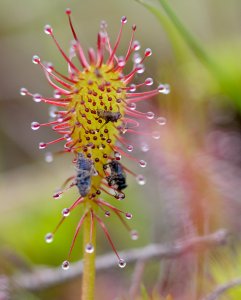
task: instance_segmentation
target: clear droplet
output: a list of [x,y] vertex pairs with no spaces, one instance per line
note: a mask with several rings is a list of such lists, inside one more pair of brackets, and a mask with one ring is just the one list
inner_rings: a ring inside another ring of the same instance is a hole
[[51,233],[47,233],[45,236],[45,241],[46,243],[50,243],[53,242],[53,234]]
[[34,55],[32,59],[32,62],[35,64],[39,64],[40,62],[40,57],[36,55]]
[[136,67],[136,71],[139,75],[140,74],[144,73],[145,69],[144,65],[142,64],[138,64]]
[[70,266],[70,265],[69,261],[65,260],[62,264],[62,269],[64,270],[68,270]]
[[130,235],[132,240],[137,240],[139,237],[139,235],[137,231],[135,230],[131,230]]
[[64,217],[68,217],[70,214],[70,209],[69,208],[65,208],[62,210],[62,214]]
[[150,111],[146,113],[146,117],[149,119],[153,119],[155,115],[153,112]]
[[102,30],[107,28],[107,22],[104,20],[103,19],[100,23],[100,27]]
[[123,268],[127,265],[126,264],[125,260],[121,259],[120,259],[118,264],[120,268]]
[[47,144],[43,142],[40,142],[39,145],[39,149],[41,149],[41,150],[46,148]]
[[122,56],[121,55],[118,59],[118,66],[120,67],[124,67],[126,63],[125,58]]
[[45,25],[44,30],[44,31],[47,35],[51,35],[53,32],[53,30],[51,26],[49,25]]
[[127,23],[127,19],[126,16],[124,16],[121,18],[121,22],[124,24]]
[[40,128],[40,124],[37,122],[32,122],[31,125],[31,129],[34,130],[38,130]]
[[166,124],[167,121],[165,117],[158,117],[156,120],[157,124],[162,126]]
[[28,94],[28,90],[25,88],[21,88],[20,91],[20,95],[23,96],[27,95]]
[[152,132],[152,137],[157,140],[158,139],[160,138],[160,132],[156,131]]
[[129,103],[128,106],[131,110],[135,110],[136,108],[136,103],[132,102],[134,103]]
[[160,84],[158,87],[159,94],[160,93],[165,94],[169,94],[170,92],[170,86],[167,84]]
[[114,155],[116,160],[120,160],[121,158],[121,154],[119,152],[115,152]]
[[138,53],[140,52],[137,52],[133,54],[133,58],[132,59],[135,64],[139,64],[142,60],[142,58],[140,54]]
[[152,50],[149,48],[148,47],[145,51],[145,56],[147,57],[152,55]]
[[145,84],[148,86],[151,86],[153,83],[153,79],[152,78],[148,78],[145,80]]
[[55,118],[57,115],[58,111],[56,107],[54,106],[50,106],[49,109],[49,115],[51,118]]
[[116,194],[115,197],[117,200],[121,200],[125,199],[125,194],[122,192],[120,192]]
[[134,148],[133,147],[132,145],[128,145],[127,148],[126,148],[128,152],[132,152]]
[[125,214],[126,218],[127,219],[129,220],[132,219],[132,217],[133,217],[131,213],[127,213]]
[[41,102],[42,98],[43,97],[39,94],[34,94],[33,97],[34,102]]
[[94,252],[94,247],[91,243],[87,243],[89,244],[86,244],[85,248],[85,252],[87,253],[91,253],[90,254]]
[[53,154],[50,152],[46,152],[45,155],[45,160],[47,163],[51,163],[53,160]]
[[61,98],[61,92],[57,90],[54,90],[53,94],[54,98],[58,99]]
[[58,199],[62,197],[62,191],[58,192],[57,192],[53,194],[53,198],[56,199]]
[[136,85],[135,84],[131,84],[129,87],[129,91],[131,92],[135,92],[136,90]]
[[147,162],[143,160],[140,160],[139,163],[140,166],[144,168],[145,167],[147,166]]
[[110,211],[105,211],[105,217],[110,217],[111,214]]
[[143,175],[139,174],[138,176],[137,174],[136,180],[139,185],[145,185],[146,181],[145,177]]
[[46,63],[45,65],[47,72],[51,73],[52,71],[53,73],[54,68],[53,64],[50,62]]
[[135,40],[134,42],[133,40],[133,49],[136,51],[140,50],[141,46],[139,42],[140,41]]
[[141,150],[144,152],[148,152],[150,149],[149,145],[145,143],[142,143],[141,146]]

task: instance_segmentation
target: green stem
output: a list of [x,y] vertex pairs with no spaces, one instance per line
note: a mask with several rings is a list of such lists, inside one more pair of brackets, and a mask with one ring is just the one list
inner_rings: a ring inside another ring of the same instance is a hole
[[96,241],[96,224],[95,220],[93,220],[94,224],[93,225],[92,239],[91,243],[94,247],[94,252],[92,253],[87,253],[85,250],[86,244],[90,243],[91,221],[91,217],[89,213],[84,221],[83,228],[84,226],[83,231],[84,235],[83,240],[84,251],[83,258],[83,268],[82,289],[82,293],[81,300],[94,300],[95,288],[95,263]]

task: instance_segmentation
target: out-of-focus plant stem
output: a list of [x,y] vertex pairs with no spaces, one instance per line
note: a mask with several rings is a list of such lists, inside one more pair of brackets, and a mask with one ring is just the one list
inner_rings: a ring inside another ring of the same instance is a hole
[[[91,218],[90,214],[88,214],[83,225],[84,229],[83,230],[84,237],[83,238],[83,245],[84,249],[83,262],[83,268],[82,289],[82,294],[80,299],[83,300],[94,300],[95,286],[95,266],[96,238],[96,222],[94,219],[94,225],[92,229],[91,228]],[[94,252],[92,253],[87,253],[85,250],[86,245],[90,242],[90,231],[93,230],[92,233],[92,243],[94,247]]]
[[[221,90],[231,98],[235,103],[241,111],[241,95],[240,84],[221,64],[217,62],[215,58],[208,53],[205,49],[189,31],[183,24],[176,15],[166,0],[158,0],[164,11],[166,15],[166,17],[159,8],[150,3],[145,0],[135,0],[140,3],[156,16],[159,21],[165,29],[169,36],[174,49],[181,46],[177,44],[178,40],[173,32],[176,31],[182,39],[184,41],[199,60],[201,62],[205,65],[210,72],[216,79],[219,84]],[[169,22],[166,22],[168,18]]]

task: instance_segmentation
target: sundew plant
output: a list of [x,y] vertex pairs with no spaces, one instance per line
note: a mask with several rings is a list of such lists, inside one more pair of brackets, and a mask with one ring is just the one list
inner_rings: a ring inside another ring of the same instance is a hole
[[[138,239],[138,233],[129,226],[128,220],[132,218],[132,213],[120,210],[116,205],[117,201],[131,201],[131,199],[125,199],[125,190],[128,186],[128,176],[134,176],[138,184],[144,185],[146,181],[144,175],[135,173],[128,167],[128,163],[122,164],[123,157],[133,161],[142,168],[146,167],[147,162],[132,155],[133,148],[140,145],[134,139],[138,134],[147,143],[143,146],[148,147],[147,139],[151,137],[158,139],[160,134],[157,126],[165,124],[165,117],[156,117],[152,111],[145,112],[136,110],[136,104],[141,101],[145,101],[159,94],[169,94],[169,88],[168,84],[160,84],[152,89],[153,79],[149,77],[137,84],[133,83],[137,75],[145,72],[144,62],[153,52],[148,48],[141,52],[139,42],[135,40],[136,25],[132,26],[130,41],[124,54],[120,55],[118,50],[123,30],[127,21],[127,17],[122,17],[120,28],[115,41],[111,42],[107,32],[107,23],[102,20],[98,34],[96,49],[89,48],[86,55],[79,40],[71,19],[71,10],[67,8],[66,12],[73,37],[69,54],[65,53],[58,42],[50,25],[45,25],[44,32],[51,37],[66,63],[68,74],[61,74],[52,63],[42,62],[39,56],[34,55],[32,60],[34,64],[39,65],[45,74],[49,84],[53,87],[53,97],[47,97],[29,92],[25,87],[20,90],[21,95],[31,96],[35,102],[43,102],[53,106],[51,122],[41,124],[36,121],[32,122],[31,128],[37,131],[40,127],[49,126],[56,132],[56,140],[39,143],[39,149],[45,149],[54,143],[64,142],[63,148],[59,149],[64,153],[73,153],[72,161],[75,172],[72,177],[68,178],[61,189],[52,196],[58,200],[65,191],[71,188],[77,188],[79,196],[70,206],[62,210],[62,218],[54,230],[45,237],[47,243],[52,242],[58,228],[76,207],[82,206],[82,210],[68,254],[62,265],[63,270],[69,269],[71,253],[80,230],[84,232],[83,243],[84,250],[83,265],[82,299],[93,299],[94,295],[96,236],[96,223],[102,229],[117,258],[118,265],[122,268],[126,265],[124,258],[120,257],[103,219],[112,215],[117,216],[129,232],[133,240]],[[132,69],[128,72],[125,71],[126,64],[133,63]],[[113,197],[111,204],[105,200],[105,194]],[[152,126],[146,126],[147,122],[151,122]]]

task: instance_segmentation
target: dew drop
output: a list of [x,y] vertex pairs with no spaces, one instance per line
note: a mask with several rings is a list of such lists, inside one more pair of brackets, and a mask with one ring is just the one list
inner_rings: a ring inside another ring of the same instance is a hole
[[145,177],[143,175],[139,174],[138,176],[137,174],[136,180],[139,185],[145,185],[146,181]]
[[64,270],[68,270],[70,266],[69,261],[65,260],[62,264],[62,269]]
[[62,197],[62,191],[58,192],[57,192],[53,194],[53,198],[56,199],[58,199]]
[[46,243],[50,243],[53,242],[53,234],[51,233],[47,233],[45,236],[45,241]]
[[111,214],[110,211],[105,211],[105,217],[110,217]]
[[131,110],[135,110],[136,108],[136,103],[133,102],[133,103],[128,104],[129,109]]
[[115,152],[114,155],[116,160],[120,160],[121,158],[121,154],[119,152]]
[[166,124],[167,121],[165,117],[158,117],[156,120],[157,124],[162,126]]
[[129,87],[129,91],[131,92],[135,92],[136,90],[136,85],[135,84],[131,84]]
[[125,194],[122,192],[118,193],[115,195],[115,197],[117,200],[121,200],[125,199]]
[[147,165],[146,161],[142,160],[140,160],[139,163],[140,166],[143,167],[143,168],[147,166]]
[[137,231],[135,230],[131,230],[130,235],[132,240],[137,240],[139,237],[139,235]]
[[145,69],[144,65],[142,64],[138,64],[136,67],[136,71],[139,75],[140,74],[144,73]]
[[34,55],[32,59],[32,62],[35,64],[39,64],[40,62],[40,57],[36,55]]
[[23,96],[27,95],[28,94],[28,90],[25,88],[21,88],[20,91],[20,95]]
[[154,114],[154,113],[150,111],[151,112],[147,112],[146,115],[146,117],[149,119],[153,119],[155,115]]
[[125,58],[122,56],[121,55],[118,59],[118,66],[120,67],[124,67],[126,63]]
[[62,210],[62,214],[64,217],[68,217],[70,214],[70,209],[69,208],[65,208]]
[[133,217],[131,213],[127,213],[125,214],[126,218],[127,219],[129,220],[132,219],[132,217]]
[[132,145],[128,145],[127,148],[126,148],[128,152],[132,152],[134,148],[133,147]]
[[47,72],[51,73],[52,71],[53,73],[54,68],[52,63],[50,62],[49,62],[45,64]]
[[37,122],[32,122],[31,125],[31,129],[34,130],[38,130],[40,128],[40,124]]
[[39,145],[39,149],[41,149],[41,150],[46,148],[47,144],[43,142],[40,142]]
[[152,137],[157,140],[158,139],[160,138],[160,132],[156,131],[152,132]]
[[145,51],[145,56],[148,57],[152,55],[152,50],[149,48],[148,47]]
[[45,25],[44,27],[44,31],[47,35],[51,35],[53,32],[53,30],[51,26],[49,25]]
[[87,243],[89,244],[86,244],[85,248],[85,252],[90,254],[94,252],[94,247],[91,243]]
[[34,102],[41,102],[42,98],[43,97],[39,94],[34,94],[33,97]]
[[124,15],[121,19],[121,23],[124,24],[128,23],[127,22],[127,19]]
[[145,83],[147,86],[151,86],[153,83],[153,79],[151,78],[146,78]]
[[104,20],[103,19],[100,23],[100,28],[103,30],[107,28],[107,22]]
[[65,11],[67,15],[70,15],[71,13],[71,9],[69,8],[68,7]]
[[141,150],[144,152],[148,152],[150,149],[149,145],[145,143],[142,143],[141,146]]
[[140,50],[141,46],[139,42],[140,41],[135,40],[134,42],[133,40],[133,45],[132,45],[134,50],[136,51]]
[[45,160],[47,163],[51,163],[53,160],[53,154],[50,152],[46,152],[45,155]]
[[50,106],[49,109],[49,115],[51,118],[55,118],[57,115],[58,111],[56,107],[54,106]]
[[165,94],[169,94],[170,92],[170,86],[167,84],[160,84],[158,87],[159,94],[160,93]]
[[138,52],[136,52],[135,54],[134,52],[133,58],[134,59],[132,59],[135,64],[139,64],[141,62],[142,58]]
[[120,268],[123,268],[127,265],[126,264],[125,260],[121,259],[120,259],[118,264]]
[[61,94],[60,91],[56,90],[54,90],[53,94],[54,98],[58,99],[61,98]]

